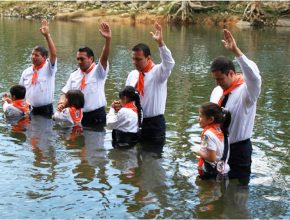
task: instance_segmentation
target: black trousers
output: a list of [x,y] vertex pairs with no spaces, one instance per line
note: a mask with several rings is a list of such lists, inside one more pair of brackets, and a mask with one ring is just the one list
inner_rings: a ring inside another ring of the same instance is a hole
[[246,140],[231,144],[230,145],[230,154],[229,158],[228,163],[230,167],[229,178],[238,178],[241,185],[248,185],[248,184],[250,180],[251,168],[252,159],[251,161],[252,149],[252,144],[250,139],[246,139]]
[[94,110],[95,111],[85,112],[83,113],[83,117],[81,123],[84,127],[100,128],[105,126],[106,124],[106,116],[105,107],[101,107],[101,108]]
[[112,132],[112,144],[114,148],[130,148],[135,146],[138,142],[140,135],[140,133],[122,132],[124,131],[116,130],[114,129]]
[[48,117],[52,117],[53,113],[53,104],[49,104],[44,106],[34,107],[32,108],[32,112],[30,112],[34,115],[40,115]]
[[166,127],[164,115],[161,115],[157,116],[148,118],[144,118],[143,120],[141,132],[140,143],[146,149],[150,150],[151,149],[154,151],[162,151],[162,149],[165,143],[166,129]]

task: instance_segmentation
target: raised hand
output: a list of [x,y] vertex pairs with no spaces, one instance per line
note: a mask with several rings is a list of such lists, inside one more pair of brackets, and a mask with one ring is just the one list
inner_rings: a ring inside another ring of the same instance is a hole
[[231,51],[237,56],[241,56],[242,54],[242,53],[239,48],[238,48],[235,40],[230,31],[226,29],[223,30],[224,34],[224,39],[222,41],[223,44],[226,49]]
[[119,101],[115,101],[117,100],[113,101],[112,106],[111,104],[112,108],[114,108],[117,113],[122,107],[121,102]]
[[151,35],[154,40],[158,43],[160,47],[164,45],[162,30],[162,29],[161,25],[157,22],[154,23],[155,32],[150,32]]
[[40,28],[40,32],[45,36],[49,35],[49,24],[47,20],[45,19],[43,19],[42,22],[42,24]]
[[11,102],[12,104],[12,101],[9,97],[7,93],[5,93],[2,97],[2,101],[5,102],[5,101],[10,104]]
[[110,27],[107,23],[103,22],[100,24],[100,26],[99,31],[102,36],[107,39],[111,39],[112,35]]

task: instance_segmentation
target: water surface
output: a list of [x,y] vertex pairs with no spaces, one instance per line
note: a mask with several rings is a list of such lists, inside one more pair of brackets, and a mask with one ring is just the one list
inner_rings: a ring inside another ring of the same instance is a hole
[[[253,155],[252,176],[249,190],[237,188],[233,182],[225,189],[224,183],[207,182],[196,180],[197,172],[197,159],[190,150],[191,146],[199,141],[201,129],[198,125],[197,116],[197,107],[208,99],[214,84],[209,71],[210,62],[219,55],[233,56],[223,48],[221,42],[222,30],[218,28],[166,26],[164,30],[165,43],[172,51],[176,64],[168,83],[168,95],[166,111],[167,129],[167,139],[162,156],[136,148],[126,151],[114,150],[111,145],[111,131],[98,132],[86,130],[82,133],[73,133],[55,126],[52,121],[41,117],[33,117],[32,121],[8,122],[4,119],[2,110],[0,116],[0,197],[0,218],[7,218],[289,218],[289,119],[290,29],[231,29],[242,51],[257,63],[261,71],[263,82],[261,95],[258,101],[256,121],[253,137]],[[35,44],[46,44],[38,30],[39,22],[33,21],[0,19],[0,65],[1,69],[0,92],[8,92],[10,87],[18,82],[22,71],[30,65],[30,53]],[[160,61],[156,44],[150,37],[151,27],[140,25],[133,26],[116,24],[112,26],[113,35],[112,48],[110,56],[110,70],[106,84],[106,95],[109,106],[124,86],[128,72],[133,68],[130,56],[132,46],[142,41],[150,45],[155,63]],[[98,58],[104,41],[98,33],[97,23],[52,22],[50,29],[58,51],[58,69],[56,80],[56,100],[69,75],[76,67],[75,57],[78,47],[86,45],[93,48]]]

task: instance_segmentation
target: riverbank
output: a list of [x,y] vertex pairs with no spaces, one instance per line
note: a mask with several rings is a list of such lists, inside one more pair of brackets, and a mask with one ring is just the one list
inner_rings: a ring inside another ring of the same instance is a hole
[[244,20],[243,24],[250,25],[277,26],[290,26],[290,4],[287,2],[268,2],[258,5],[258,9],[249,4],[254,4],[256,3],[240,2],[176,2],[137,2],[133,1],[111,2],[96,1],[50,2],[32,2],[28,1],[14,2],[6,2],[0,2],[0,13],[1,17],[12,17],[30,19],[39,19],[43,18],[70,21],[87,21],[104,20],[109,22],[128,23],[139,23],[150,24],[157,20],[163,23],[194,24],[203,25],[226,26],[230,26]]

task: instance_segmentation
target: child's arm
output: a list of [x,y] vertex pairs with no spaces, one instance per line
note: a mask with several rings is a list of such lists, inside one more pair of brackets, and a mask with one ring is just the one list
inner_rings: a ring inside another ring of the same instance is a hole
[[198,155],[204,159],[205,160],[209,162],[215,162],[216,160],[216,151],[207,149],[206,151],[201,151],[201,150],[197,152],[197,156]]
[[115,112],[115,110],[112,106],[109,111],[109,112],[106,117],[106,121],[108,129],[112,129],[111,130],[115,128],[115,124],[116,125],[118,120],[117,115]]

